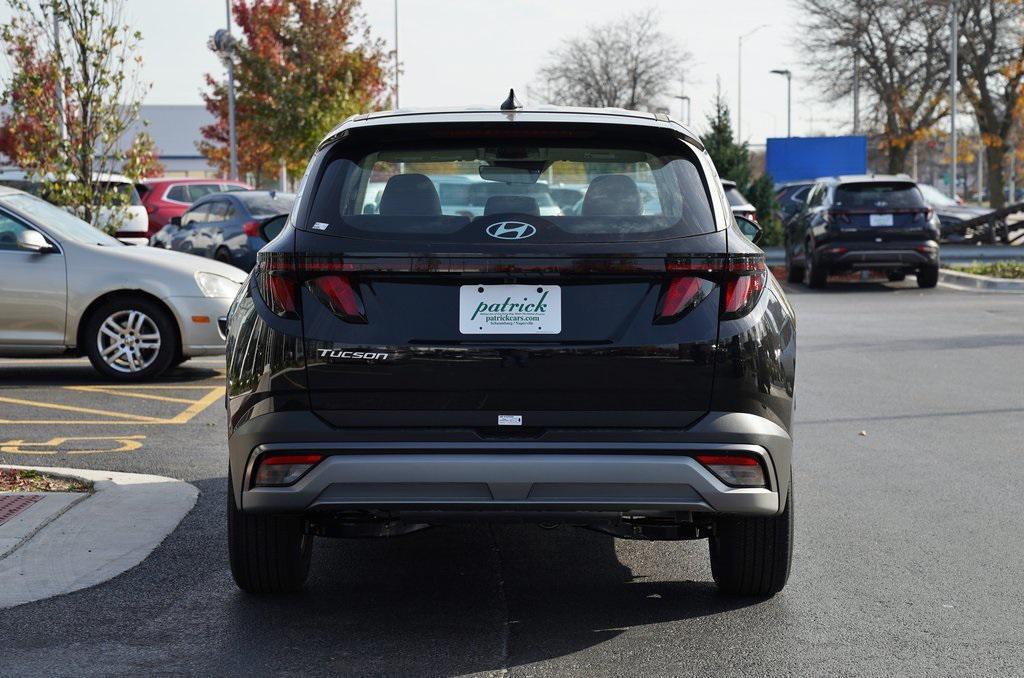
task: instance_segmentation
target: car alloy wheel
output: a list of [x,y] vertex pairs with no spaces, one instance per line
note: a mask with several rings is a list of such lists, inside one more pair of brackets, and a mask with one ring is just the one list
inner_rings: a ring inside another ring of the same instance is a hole
[[101,323],[96,339],[99,355],[107,366],[120,373],[133,373],[141,371],[153,364],[160,352],[161,344],[160,331],[154,320],[144,313],[131,309],[115,311]]

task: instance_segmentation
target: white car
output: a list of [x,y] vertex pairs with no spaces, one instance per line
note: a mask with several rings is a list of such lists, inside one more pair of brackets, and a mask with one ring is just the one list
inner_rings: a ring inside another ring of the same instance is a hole
[[103,376],[118,381],[139,381],[154,378],[167,369],[195,356],[218,354],[224,351],[228,308],[247,275],[238,268],[213,260],[156,248],[127,246],[73,215],[33,195],[6,187],[0,187],[0,310],[0,357],[28,357],[85,355]]
[[[110,173],[93,173],[92,182],[111,187],[126,198],[126,204],[116,208],[101,210],[96,222],[101,229],[115,219],[117,226],[117,238],[129,244],[138,245],[148,245],[148,215],[134,184],[129,178],[123,175]],[[2,168],[0,172],[0,185],[20,189],[33,194],[38,194],[40,183],[22,168]],[[70,208],[82,217],[83,208]]]

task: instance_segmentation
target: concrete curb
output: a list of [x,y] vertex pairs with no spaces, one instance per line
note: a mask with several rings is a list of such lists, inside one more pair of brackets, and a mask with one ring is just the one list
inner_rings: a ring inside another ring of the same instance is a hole
[[961,290],[1006,293],[1024,293],[1024,280],[998,278],[978,275],[946,269],[940,269],[939,281],[943,286]]
[[3,465],[7,468],[28,469],[74,477],[93,482],[94,492],[51,520],[0,561],[0,609],[76,591],[102,583],[141,563],[175,528],[196,503],[199,491],[189,483],[161,476],[79,469],[35,467]]

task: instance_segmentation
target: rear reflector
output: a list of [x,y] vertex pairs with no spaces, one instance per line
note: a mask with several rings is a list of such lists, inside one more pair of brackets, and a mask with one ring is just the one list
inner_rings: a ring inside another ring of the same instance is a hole
[[764,471],[760,461],[752,456],[724,454],[700,454],[695,457],[700,463],[709,469],[712,473],[726,484],[744,487],[762,487],[766,486]]
[[283,454],[281,455],[266,455],[259,460],[259,465],[254,481],[254,486],[278,486],[292,484],[323,459],[323,455],[317,454]]

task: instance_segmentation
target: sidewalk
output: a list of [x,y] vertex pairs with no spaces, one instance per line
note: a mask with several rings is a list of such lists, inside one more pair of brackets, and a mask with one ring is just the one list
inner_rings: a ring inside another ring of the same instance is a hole
[[14,466],[4,468],[29,469],[93,482],[93,493],[36,492],[3,493],[0,514],[0,582],[0,609],[75,591],[102,583],[141,563],[175,528],[196,502],[198,490],[190,484],[162,476],[76,469]]

